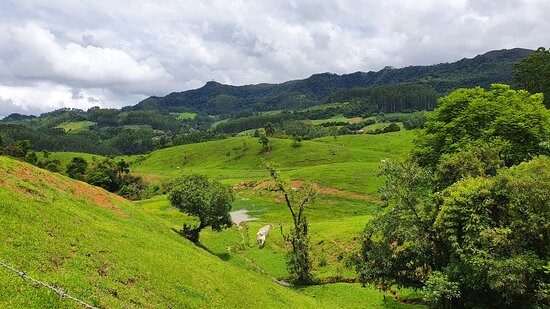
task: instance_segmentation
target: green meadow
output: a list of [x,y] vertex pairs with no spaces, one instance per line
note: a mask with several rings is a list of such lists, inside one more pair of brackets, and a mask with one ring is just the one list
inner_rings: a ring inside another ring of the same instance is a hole
[[[283,279],[287,276],[285,267],[283,242],[276,229],[270,234],[267,246],[260,250],[255,243],[255,231],[264,224],[272,223],[288,231],[289,219],[277,196],[261,190],[246,189],[238,191],[233,210],[244,209],[259,220],[247,223],[248,229],[237,226],[219,233],[206,230],[201,236],[201,246],[195,246],[177,233],[182,223],[194,221],[170,206],[163,195],[133,204],[101,189],[4,157],[0,157],[0,222],[4,244],[0,248],[0,260],[26,272],[29,276],[61,288],[69,294],[100,308],[248,307],[341,308],[366,307],[404,308],[411,306],[396,301],[389,297],[385,303],[383,294],[373,287],[361,288],[358,284],[338,283],[306,287],[284,287],[274,282],[272,278]],[[341,263],[345,257],[336,255],[335,245],[351,249],[351,244],[363,225],[378,208],[377,204],[352,197],[327,195],[322,197],[307,210],[312,226],[312,241],[316,276],[320,278],[352,278],[354,273]],[[18,308],[33,307],[60,308],[78,308],[78,305],[44,288],[40,288],[4,269],[0,269],[0,307]],[[403,289],[397,293],[403,299],[418,296],[412,291]],[[212,173],[219,168],[214,162],[202,166],[202,172],[213,166]],[[236,167],[243,169],[247,164],[255,162],[251,154],[249,159]],[[160,166],[155,166],[159,175],[163,174]],[[314,145],[333,142],[320,140]],[[258,179],[263,179],[258,165]],[[281,161],[289,159],[279,155]],[[168,172],[165,177],[176,176]]]
[[58,124],[58,128],[62,128],[63,129],[67,132],[72,132],[74,133],[84,131],[88,129],[90,127],[96,124],[96,122],[88,121],[79,121],[75,122],[66,122],[59,125]]

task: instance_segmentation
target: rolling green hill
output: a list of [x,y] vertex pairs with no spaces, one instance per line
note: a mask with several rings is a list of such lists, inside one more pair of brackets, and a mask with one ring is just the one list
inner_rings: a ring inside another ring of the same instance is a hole
[[57,126],[58,128],[62,128],[63,129],[67,132],[72,132],[74,133],[83,131],[87,130],[90,126],[92,126],[96,124],[96,122],[88,121],[77,121],[75,122],[69,122],[63,123]]
[[[0,260],[24,271],[30,276],[62,288],[69,294],[101,307],[184,307],[191,306],[236,307],[248,303],[259,307],[279,305],[313,307],[315,300],[274,283],[268,278],[227,263],[190,243],[173,231],[166,221],[147,214],[140,208],[100,189],[56,175],[0,156],[0,217],[2,245],[0,249]],[[60,301],[58,296],[45,289],[36,287],[4,269],[0,269],[0,307],[76,307],[68,300]]]
[[380,135],[350,135],[335,137],[326,137],[302,142],[298,147],[293,146],[293,141],[286,139],[271,139],[272,150],[265,155],[261,154],[261,146],[256,138],[244,136],[215,141],[178,146],[155,151],[150,154],[131,157],[127,160],[133,161],[132,170],[153,180],[172,179],[182,174],[200,173],[217,178],[228,184],[234,184],[244,181],[253,180],[260,181],[266,179],[268,175],[263,167],[262,159],[277,164],[289,178],[316,181],[322,186],[362,193],[374,194],[381,180],[375,176],[380,159],[400,157],[410,150],[416,131],[401,131]]
[[[269,276],[264,275],[239,255],[226,255],[227,240],[238,233],[236,228],[222,233],[206,232],[203,249],[193,245],[174,231],[175,225],[189,219],[185,215],[166,208],[166,202],[163,198],[135,204],[95,187],[4,157],[0,157],[0,234],[2,241],[0,248],[0,261],[24,271],[33,278],[50,283],[71,295],[98,307],[118,308],[231,307],[292,307],[297,308],[334,307],[408,307],[392,300],[384,304],[380,293],[373,288],[362,289],[359,285],[331,284],[317,287],[287,288],[274,283]],[[0,307],[18,308],[31,307],[62,308],[78,308],[78,305],[44,288],[36,286],[4,268],[0,268]],[[254,250],[251,255],[270,252]]]

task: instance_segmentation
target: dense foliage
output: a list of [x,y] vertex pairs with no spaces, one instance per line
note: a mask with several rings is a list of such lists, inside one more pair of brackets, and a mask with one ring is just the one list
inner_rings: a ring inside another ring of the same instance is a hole
[[380,112],[389,113],[422,110],[429,110],[434,108],[437,100],[440,95],[433,89],[423,85],[415,84],[399,84],[387,86],[370,88],[355,88],[337,91],[327,98],[327,102],[355,102],[355,104],[361,105],[362,110],[370,110]]
[[543,155],[547,149],[544,145],[550,135],[550,116],[542,104],[542,97],[522,91],[515,91],[504,85],[495,85],[487,92],[479,88],[458,90],[439,100],[439,108],[428,118],[426,131],[419,139],[414,152],[414,157],[403,162],[386,161],[382,163],[380,175],[386,176],[385,184],[381,189],[382,197],[387,203],[385,209],[367,224],[361,240],[361,249],[355,264],[361,282],[375,284],[384,289],[389,289],[395,285],[421,288],[427,300],[437,307],[481,307],[524,308],[549,304],[550,235],[550,158]]
[[545,49],[544,47],[541,47],[533,53],[515,65],[515,81],[517,86],[532,93],[544,93],[544,102],[546,106],[550,108],[550,50]]
[[490,91],[486,91],[482,88],[460,89],[443,98],[438,101],[439,107],[429,115],[426,124],[426,132],[418,141],[414,156],[422,166],[436,166],[443,154],[454,153],[490,143],[499,148],[499,154],[508,166],[519,163],[535,155],[544,154],[549,154],[549,150],[545,143],[548,139],[550,128],[549,112],[542,103],[542,95],[532,95],[528,92],[511,90],[508,85],[493,85]]
[[0,121],[0,135],[4,140],[6,144],[12,144],[18,140],[29,140],[34,150],[65,151],[82,152],[106,155],[129,155],[146,153],[164,147],[223,138],[220,134],[206,132],[215,119],[199,115],[191,119],[180,119],[177,114],[162,113],[157,111],[127,111],[112,109],[101,109],[96,107],[85,111],[74,109],[63,109],[43,114],[39,117],[16,117],[12,115]]

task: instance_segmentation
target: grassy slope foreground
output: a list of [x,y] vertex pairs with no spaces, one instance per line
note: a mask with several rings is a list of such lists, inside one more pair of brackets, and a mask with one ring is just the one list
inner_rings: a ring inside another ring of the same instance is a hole
[[[173,219],[182,215],[169,216],[163,211],[158,213],[153,209],[126,201],[101,189],[4,157],[0,157],[0,261],[24,271],[31,277],[51,284],[78,298],[100,308],[122,308],[247,307],[341,308],[409,307],[391,300],[384,304],[381,294],[373,288],[362,288],[357,284],[336,284],[298,288],[287,288],[274,283],[269,277],[257,272],[254,267],[239,259],[228,260],[221,250],[201,248],[195,246],[173,231]],[[5,268],[0,268],[0,308],[79,308],[77,304],[67,299],[62,300],[52,291],[23,280]],[[208,245],[208,236],[213,233],[207,233],[205,239]]]
[[[318,305],[314,299],[274,283],[268,278],[243,268],[229,264],[184,240],[162,219],[148,214],[134,205],[103,190],[0,156],[0,260],[26,272],[30,276],[62,288],[69,294],[99,307],[195,307],[199,306],[220,307],[235,307],[254,304],[260,307],[286,306],[311,307]],[[76,307],[70,300],[61,300],[52,292],[23,280],[2,267],[0,273],[0,307]]]

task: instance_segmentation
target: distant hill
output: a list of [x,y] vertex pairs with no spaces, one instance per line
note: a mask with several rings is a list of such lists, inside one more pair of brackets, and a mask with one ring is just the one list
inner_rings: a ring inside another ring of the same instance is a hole
[[136,106],[125,108],[131,110],[156,109],[172,111],[198,111],[213,114],[219,114],[248,109],[256,111],[262,111],[279,109],[300,108],[319,104],[327,100],[328,96],[336,90],[356,88],[369,88],[399,84],[415,84],[424,86],[433,90],[440,94],[445,94],[457,88],[478,86],[487,87],[493,83],[513,84],[513,64],[534,51],[527,49],[516,48],[491,51],[470,59],[465,58],[456,62],[439,64],[427,66],[411,66],[397,69],[391,68],[385,68],[377,72],[358,72],[340,75],[331,73],[315,74],[306,79],[289,81],[278,84],[264,84],[237,86],[227,85],[212,81],[197,89],[180,92],[175,92],[163,97],[150,97],[140,102]]

